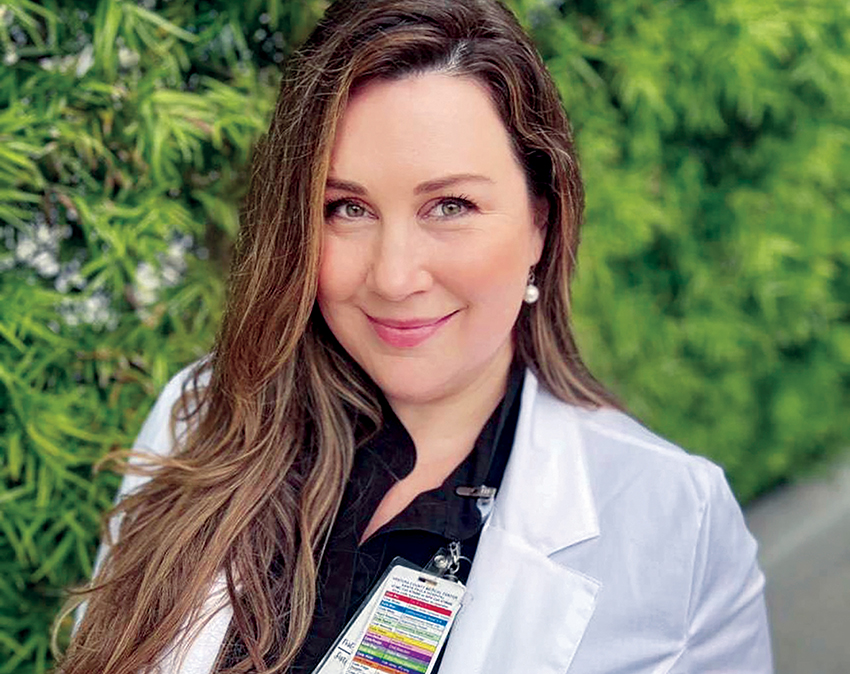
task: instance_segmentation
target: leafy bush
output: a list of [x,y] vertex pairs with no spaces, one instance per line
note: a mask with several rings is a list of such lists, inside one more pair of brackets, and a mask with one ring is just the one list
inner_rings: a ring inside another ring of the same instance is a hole
[[587,223],[576,292],[576,315],[582,346],[594,370],[623,398],[632,412],[666,436],[723,464],[740,499],[745,500],[847,446],[850,434],[846,419],[850,393],[850,60],[850,6],[836,2],[712,0],[706,3],[652,3],[628,1],[569,3],[538,18],[537,39],[556,75],[577,130],[588,191]]
[[[590,364],[636,414],[661,433],[724,464],[740,497],[747,498],[836,450],[849,439],[841,413],[850,396],[850,270],[848,117],[850,8],[837,2],[715,0],[705,3],[673,3],[516,0],[512,4],[534,35],[556,78],[577,130],[588,188],[588,219],[576,293],[576,322]],[[0,672],[42,672],[49,666],[48,629],[64,587],[90,574],[100,514],[109,504],[118,479],[106,471],[93,475],[90,467],[109,449],[128,446],[157,392],[176,369],[208,350],[223,300],[222,281],[251,149],[272,106],[280,62],[316,21],[323,2],[107,0],[69,3],[10,0],[0,7],[0,218],[2,225],[0,300]]]
[[38,5],[24,0],[0,6],[0,44],[6,54],[0,80],[0,208],[6,252],[0,254],[3,276],[0,285],[0,441],[4,450],[0,479],[0,673],[44,671],[48,662],[49,626],[60,600],[61,589],[90,574],[101,512],[110,505],[117,479],[106,471],[92,477],[91,465],[110,448],[128,447],[154,397],[178,366],[208,351],[222,305],[222,262],[237,225],[237,203],[246,183],[246,161],[273,103],[279,62],[322,9],[313,3],[284,6],[249,1],[222,5],[169,2],[157,12],[148,4],[114,1]]

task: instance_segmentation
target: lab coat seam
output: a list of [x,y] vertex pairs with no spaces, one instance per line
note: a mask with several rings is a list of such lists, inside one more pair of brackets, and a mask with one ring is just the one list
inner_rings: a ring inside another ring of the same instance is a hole
[[723,477],[724,473],[721,468],[711,461],[702,456],[690,454],[679,448],[668,448],[661,444],[650,443],[628,434],[613,430],[596,421],[585,419],[579,421],[587,428],[611,439],[625,444],[643,448],[663,457],[671,459],[674,463],[686,476],[695,499],[704,504],[707,499],[707,495],[718,474]]
[[651,451],[657,453],[674,458],[682,463],[690,464],[694,457],[681,449],[668,447],[660,443],[652,443],[638,438],[630,434],[612,429],[605,425],[597,421],[588,419],[579,419],[578,422],[594,430],[600,434],[628,445],[638,446]]

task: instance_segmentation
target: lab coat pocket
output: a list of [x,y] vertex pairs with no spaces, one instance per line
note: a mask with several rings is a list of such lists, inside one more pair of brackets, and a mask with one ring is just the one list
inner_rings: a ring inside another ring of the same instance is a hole
[[516,536],[491,525],[482,534],[468,584],[469,600],[459,614],[450,636],[439,674],[491,674],[525,672],[540,674],[564,674],[569,668],[595,607],[597,594],[601,586],[598,581],[562,565]]

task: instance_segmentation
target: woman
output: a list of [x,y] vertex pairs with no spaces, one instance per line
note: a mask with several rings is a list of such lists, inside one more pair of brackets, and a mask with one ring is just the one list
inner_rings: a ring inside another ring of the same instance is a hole
[[176,377],[163,393],[141,432],[137,447],[158,456],[154,477],[127,476],[118,509],[124,519],[86,597],[87,607],[60,670],[69,673],[312,671],[396,553],[424,566],[439,548],[454,542],[473,563],[459,569],[469,594],[441,657],[440,672],[769,672],[771,664],[756,548],[719,468],[666,443],[627,418],[582,365],[569,325],[569,291],[584,203],[571,132],[553,84],[527,37],[506,10],[490,0],[380,0],[336,3],[288,67],[269,133],[258,152],[232,274],[230,302],[212,357]]

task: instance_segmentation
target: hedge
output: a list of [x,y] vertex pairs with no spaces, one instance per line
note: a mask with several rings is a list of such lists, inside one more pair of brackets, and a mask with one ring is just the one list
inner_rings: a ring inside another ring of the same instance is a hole
[[[587,220],[575,294],[575,318],[580,340],[593,369],[643,422],[675,441],[723,464],[742,501],[837,453],[848,443],[846,412],[850,398],[850,60],[850,5],[838,2],[711,0],[702,3],[518,0],[512,3],[549,63],[576,128],[588,193]],[[158,390],[177,369],[208,351],[221,314],[224,272],[253,145],[266,124],[279,78],[278,64],[309,31],[324,7],[324,2],[103,0],[97,2],[7,0],[0,8],[0,270],[0,674],[45,671],[50,665],[49,626],[66,587],[90,574],[101,514],[109,505],[119,478],[91,468],[109,449],[129,446]]]

